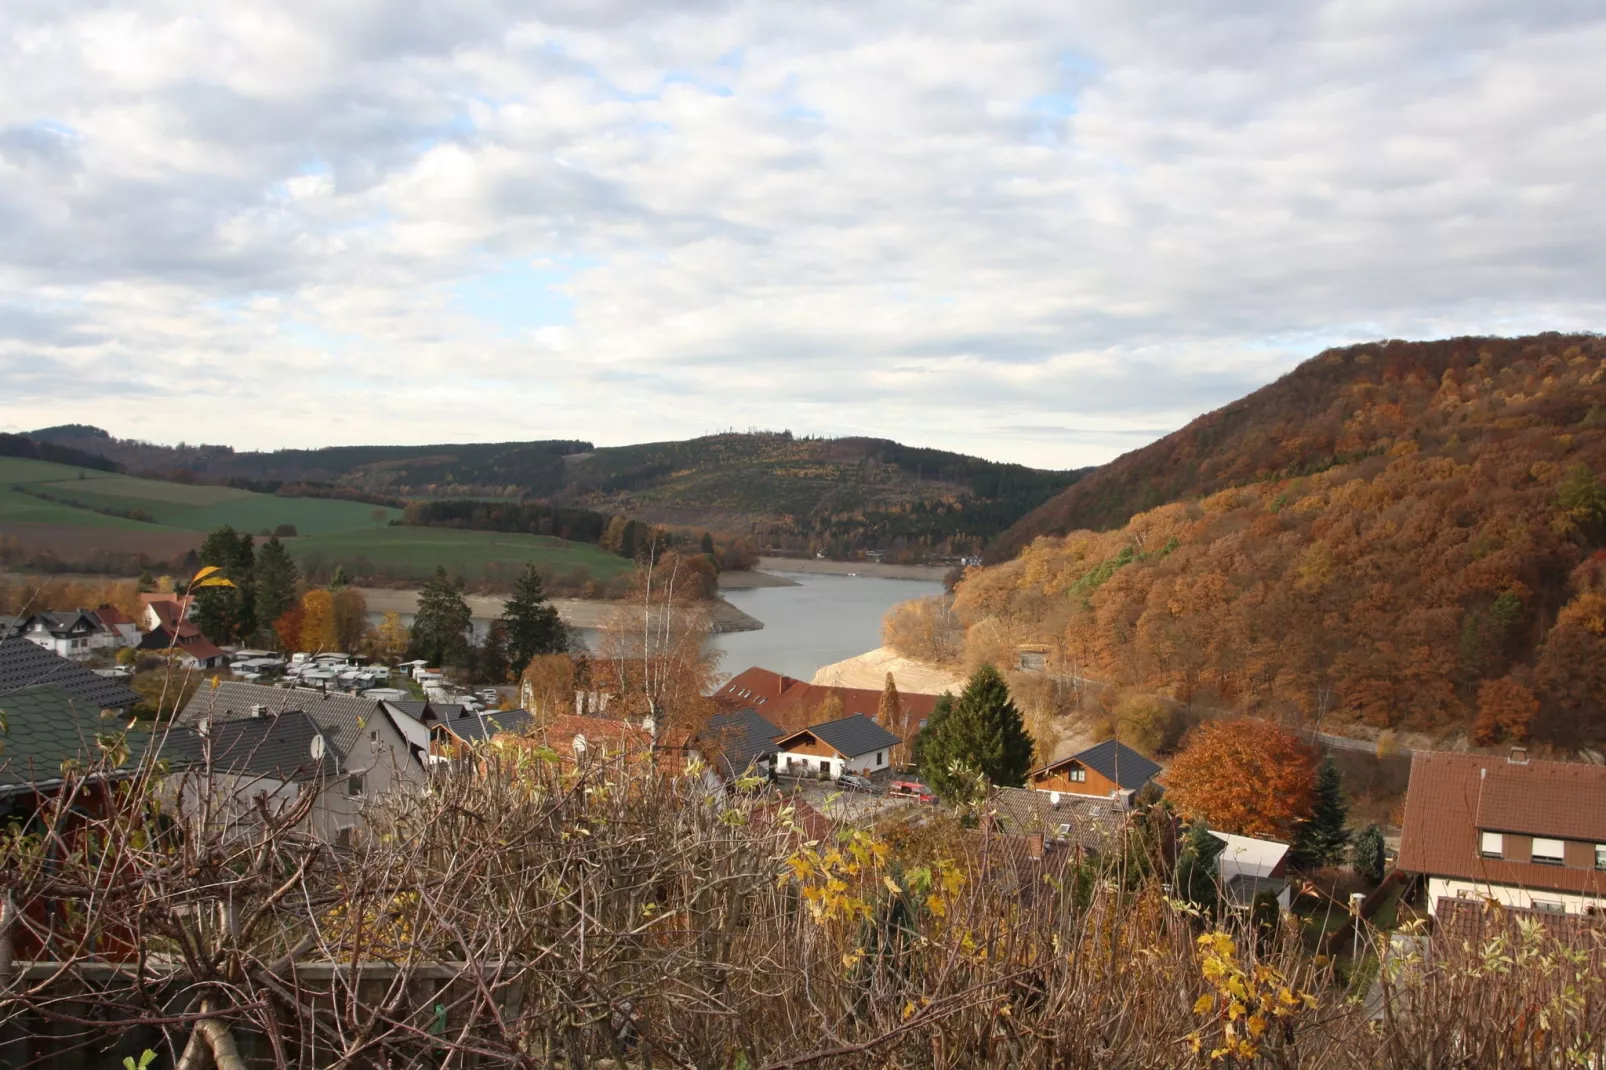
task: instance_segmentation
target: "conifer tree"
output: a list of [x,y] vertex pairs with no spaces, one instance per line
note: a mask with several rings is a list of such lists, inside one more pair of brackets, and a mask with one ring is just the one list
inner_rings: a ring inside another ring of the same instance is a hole
[[1219,869],[1217,861],[1225,846],[1225,842],[1211,834],[1203,818],[1195,820],[1190,827],[1179,854],[1175,876],[1176,893],[1184,900],[1206,912],[1214,912],[1219,900]]
[[1001,676],[990,663],[976,670],[950,711],[940,719],[934,716],[920,739],[921,770],[935,791],[949,801],[962,801],[972,792],[978,774],[995,786],[1021,786],[1032,762],[1033,742]]
[[1329,753],[1323,759],[1318,769],[1311,814],[1296,825],[1291,860],[1296,866],[1305,867],[1338,864],[1344,860],[1349,846],[1350,835],[1347,828],[1348,812],[1343,799],[1340,774]]
[[215,643],[229,643],[252,636],[255,632],[254,593],[254,538],[248,533],[236,533],[232,527],[225,525],[210,533],[197,552],[198,563],[203,566],[217,566],[234,585],[226,587],[210,587],[196,592],[194,616],[197,627]]
[[270,537],[257,555],[254,569],[255,591],[255,609],[258,625],[258,634],[272,637],[274,624],[297,604],[298,571],[293,559],[277,537]]
[[547,598],[540,573],[534,565],[526,566],[516,581],[501,618],[506,630],[506,661],[513,676],[517,678],[535,655],[563,652],[568,646],[568,633],[556,609]]
[[463,581],[449,578],[443,565],[436,568],[435,575],[422,586],[411,634],[413,647],[421,656],[436,666],[460,657],[467,648],[472,624],[471,613],[463,595]]
[[1384,838],[1378,826],[1373,823],[1368,825],[1356,836],[1352,849],[1352,864],[1355,872],[1373,882],[1381,881],[1384,875],[1385,863]]

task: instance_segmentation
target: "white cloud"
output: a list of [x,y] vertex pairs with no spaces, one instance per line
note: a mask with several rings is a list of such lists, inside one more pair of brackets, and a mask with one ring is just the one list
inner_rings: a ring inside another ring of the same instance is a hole
[[[1601,326],[1606,214],[1593,182],[1606,163],[1606,87],[1594,72],[1606,28],[1597,4],[1333,0],[1316,4],[996,3],[684,4],[472,2],[286,0],[231,3],[19,1],[0,9],[0,427],[89,420],[120,434],[251,446],[558,436],[617,442],[751,426],[879,435],[1045,465],[1100,462],[1268,380],[1323,345],[1372,337]],[[560,290],[548,325],[466,306],[462,287],[532,264]]]

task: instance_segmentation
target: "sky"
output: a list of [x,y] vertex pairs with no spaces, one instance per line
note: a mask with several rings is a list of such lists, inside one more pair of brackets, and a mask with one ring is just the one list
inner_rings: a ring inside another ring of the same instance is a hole
[[571,438],[607,445],[757,428],[826,435],[869,434],[1047,468],[1102,463],[1268,382],[1325,347],[1369,340],[1606,327],[1606,78],[1606,8],[1596,0],[1382,0],[710,2],[451,0],[7,0],[0,4],[0,431],[79,421],[152,442],[223,442],[239,448]]

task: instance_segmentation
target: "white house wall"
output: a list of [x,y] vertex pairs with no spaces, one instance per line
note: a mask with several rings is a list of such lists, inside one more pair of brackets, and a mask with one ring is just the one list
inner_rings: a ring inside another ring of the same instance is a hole
[[811,774],[817,775],[821,762],[827,763],[831,780],[840,777],[844,772],[862,775],[869,775],[889,767],[890,751],[885,749],[878,752],[871,752],[845,759],[839,756],[825,758],[815,755],[782,751],[777,754],[776,771],[786,775],[791,765],[793,776],[797,765],[804,765]]
[[1508,907],[1520,909],[1532,909],[1535,900],[1550,903],[1561,903],[1568,914],[1583,914],[1593,907],[1597,912],[1606,910],[1606,891],[1599,895],[1582,895],[1577,893],[1559,892],[1494,884],[1483,884],[1462,880],[1433,877],[1428,882],[1429,912],[1435,914],[1439,898],[1492,899]]

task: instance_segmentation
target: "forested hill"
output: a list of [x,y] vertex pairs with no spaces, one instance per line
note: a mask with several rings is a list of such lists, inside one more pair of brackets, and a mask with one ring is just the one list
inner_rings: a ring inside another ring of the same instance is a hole
[[[1014,560],[983,571],[959,588],[958,611],[971,624],[990,618],[1019,640],[1051,641],[1087,674],[1236,709],[1431,731],[1468,728],[1486,743],[1535,735],[1559,743],[1606,742],[1606,485],[1606,342],[1597,336],[1548,336],[1364,345],[1326,352],[1273,385],[1090,477],[1018,527],[1013,538],[1078,522],[1119,526],[1039,540]],[[1148,504],[1139,480],[1148,477],[1174,502],[1124,517]]]
[[[1440,384],[1447,373],[1499,397],[1503,419],[1532,419],[1562,427],[1588,410],[1582,394],[1545,390],[1542,397],[1508,389],[1511,377],[1541,356],[1595,344],[1594,338],[1551,334],[1519,339],[1464,338],[1427,342],[1392,342],[1329,350],[1307,361],[1277,381],[1194,421],[1180,430],[1104,465],[1031,513],[988,547],[988,560],[1007,560],[1040,535],[1117,528],[1135,514],[1165,503],[1202,497],[1224,488],[1270,478],[1313,473],[1387,447],[1408,436],[1430,453],[1459,431],[1464,439],[1470,415],[1444,411]],[[1504,412],[1505,405],[1521,406],[1522,413]]]
[[408,446],[359,446],[251,453],[213,445],[162,446],[114,438],[96,427],[67,425],[33,432],[36,440],[104,456],[132,473],[182,481],[225,482],[262,492],[320,484],[386,500],[460,498],[540,501],[635,517],[644,521],[761,536],[767,544],[797,550],[881,549],[891,553],[972,553],[1030,511],[1074,482],[1080,472],[1049,472],[870,438],[817,439],[778,433],[723,434],[682,441],[599,448],[578,440]]

